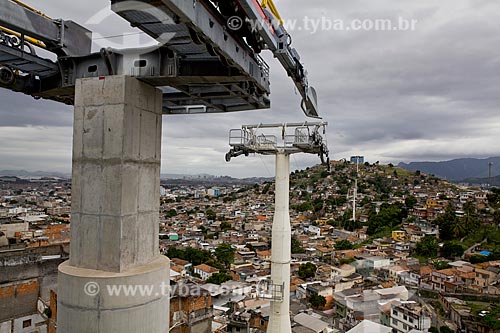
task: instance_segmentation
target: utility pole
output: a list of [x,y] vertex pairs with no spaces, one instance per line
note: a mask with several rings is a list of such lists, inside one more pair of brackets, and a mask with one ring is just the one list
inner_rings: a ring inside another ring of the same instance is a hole
[[[275,211],[273,220],[272,233],[271,280],[262,280],[258,287],[258,294],[260,298],[269,299],[271,303],[271,311],[267,333],[291,333],[291,324],[289,311],[290,303],[290,274],[291,252],[291,230],[289,210],[289,193],[290,155],[294,153],[307,153],[318,154],[323,162],[329,166],[328,150],[325,137],[318,131],[322,128],[324,136],[326,123],[305,123],[303,124],[289,124],[249,125],[230,132],[230,144],[233,148],[226,155],[226,161],[230,161],[232,157],[253,153],[276,156],[275,195]],[[265,135],[258,132],[263,128],[281,130],[281,140],[279,144],[277,137],[273,135]],[[293,127],[295,130],[293,135],[287,135],[286,130]]]

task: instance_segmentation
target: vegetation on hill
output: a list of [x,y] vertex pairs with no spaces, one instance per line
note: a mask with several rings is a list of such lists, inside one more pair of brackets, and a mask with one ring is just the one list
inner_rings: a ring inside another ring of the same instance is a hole
[[292,236],[291,243],[291,253],[294,254],[301,254],[305,253],[305,249],[302,246],[300,242],[297,238]]
[[210,266],[214,267],[225,272],[225,270],[229,268],[230,264],[234,261],[234,257],[235,251],[229,244],[223,243],[215,249],[215,259],[211,252],[188,247],[184,249],[180,249],[175,247],[169,247],[165,255],[170,258],[178,258],[187,261],[191,263],[195,266],[202,264],[206,264]]
[[[494,188],[488,196],[488,207],[479,210],[471,200],[456,208],[456,197],[460,190],[456,185],[419,171],[414,172],[389,165],[371,164],[367,163],[359,165],[357,219],[353,222],[351,204],[356,174],[355,167],[352,163],[335,163],[329,174],[324,166],[318,166],[291,173],[291,210],[306,216],[314,222],[327,216],[329,225],[351,231],[365,226],[370,237],[365,243],[370,243],[373,239],[391,237],[392,231],[403,228],[403,224],[415,221],[415,217],[408,217],[411,210],[426,206],[426,199],[416,197],[413,189],[422,187],[431,193],[438,195],[437,199],[447,203],[444,213],[430,223],[440,229],[440,246],[436,251],[434,240],[432,244],[428,238],[419,248],[419,252],[434,256],[443,256],[451,259],[462,256],[466,250],[480,242],[484,248],[494,252],[500,249],[500,190]],[[463,210],[463,216],[456,215],[459,210]],[[363,223],[358,219],[363,216]]]
[[383,203],[378,214],[374,207],[369,214],[367,234],[369,235],[373,235],[385,230],[392,230],[402,224],[403,219],[407,217],[407,212],[405,207],[401,204],[391,204]]
[[421,241],[417,243],[416,247],[415,252],[418,256],[421,256],[427,258],[436,258],[438,255],[439,242],[437,238],[431,235],[426,235]]
[[338,250],[350,250],[354,248],[354,244],[353,244],[348,240],[341,240],[335,243],[335,249]]
[[206,281],[206,283],[210,283],[220,285],[225,282],[232,280],[232,276],[230,274],[219,272],[221,273],[216,273],[209,277]]
[[[423,223],[439,229],[439,239],[430,236],[423,238],[413,251],[416,256],[426,260],[438,257],[453,259],[463,256],[469,250],[478,247],[492,252],[490,256],[472,256],[471,261],[477,262],[500,258],[500,189],[492,188],[484,205],[456,200],[458,195],[466,190],[455,185],[419,171],[414,172],[388,165],[366,163],[359,166],[356,219],[353,221],[352,202],[356,167],[350,163],[333,163],[331,172],[321,165],[292,172],[290,179],[290,207],[292,215],[310,221],[314,225],[327,224],[339,229],[354,231],[364,227],[368,236],[363,244],[369,244],[376,238],[391,238],[393,231],[402,229],[412,222]],[[181,250],[174,248],[169,249],[167,255],[172,258],[176,257],[190,261],[194,266],[204,262],[225,272],[234,260],[234,250],[228,245],[223,244],[216,249],[215,254],[205,251],[190,249]],[[272,202],[274,187],[272,181],[241,188],[237,191],[222,196],[223,201],[247,200],[249,196],[259,197]],[[439,202],[439,207],[445,207],[444,212],[438,211],[436,220],[428,221],[419,219],[414,210],[427,210],[427,196]],[[212,208],[203,212],[211,220],[221,222],[220,231],[226,231],[235,228]],[[292,237],[291,250],[293,254],[306,253],[298,237]],[[348,241],[339,241],[335,246],[336,250],[352,249],[358,246]],[[175,216],[182,210],[182,206],[172,208],[163,212],[167,216]],[[315,276],[312,267],[301,267],[302,276]],[[208,234],[208,229],[202,226],[203,234],[209,239],[217,234]],[[217,275],[214,279],[225,279]]]

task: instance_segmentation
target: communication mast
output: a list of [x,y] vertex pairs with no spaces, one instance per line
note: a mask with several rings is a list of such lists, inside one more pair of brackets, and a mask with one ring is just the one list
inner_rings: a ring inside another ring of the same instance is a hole
[[359,164],[360,160],[364,157],[360,156],[353,156],[352,158],[351,156],[351,161],[355,161],[356,166],[356,170],[355,183],[353,193],[353,216],[352,214],[353,223],[355,223],[356,219],[356,209],[357,191],[358,187],[357,182],[358,184],[359,168]]
[[[271,311],[267,333],[291,333],[291,324],[289,312],[290,298],[291,229],[289,211],[289,186],[290,164],[289,158],[291,154],[300,153],[318,154],[324,164],[330,166],[325,134],[327,123],[322,121],[316,123],[288,124],[246,125],[239,129],[230,130],[229,144],[232,148],[226,155],[226,161],[230,161],[232,157],[251,154],[276,155],[275,196],[275,209],[272,232],[271,279],[262,281],[258,286],[258,294],[260,298],[271,300]],[[281,138],[275,135],[265,134],[264,130],[274,130],[281,130]],[[287,134],[287,129],[294,129],[293,134]]]

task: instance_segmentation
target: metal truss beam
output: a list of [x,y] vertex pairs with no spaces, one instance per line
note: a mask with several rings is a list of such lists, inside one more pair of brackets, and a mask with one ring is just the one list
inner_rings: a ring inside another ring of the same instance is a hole
[[213,10],[205,3],[200,1],[168,0],[155,1],[149,0],[141,0],[140,2],[154,6],[170,18],[175,24],[166,24],[162,22],[151,22],[151,18],[140,11],[125,10],[119,5],[127,0],[112,0],[112,8],[119,15],[152,37],[157,38],[166,33],[172,33],[176,36],[163,45],[180,56],[186,55],[202,59],[212,59],[220,62],[223,66],[237,69],[242,75],[255,82],[261,90],[269,93],[269,68],[260,58],[256,57],[253,51],[241,40],[232,35],[226,28],[226,23],[219,13]]
[[48,50],[60,55],[85,55],[90,53],[92,40],[90,31],[72,21],[54,20],[28,9],[8,0],[0,0],[0,25],[15,31],[21,34],[35,38],[46,44]]
[[56,63],[50,60],[42,58],[24,51],[20,49],[7,46],[0,43],[0,64],[6,65],[15,70],[19,70],[25,73],[34,73],[41,77],[50,77],[59,74],[59,68]]
[[[269,67],[245,42],[242,37],[227,29],[225,19],[209,2],[173,0],[141,0],[133,2],[146,4],[156,11],[160,11],[172,20],[154,19],[149,12],[133,6],[127,9],[116,10],[118,5],[127,3],[123,0],[112,0],[112,8],[133,25],[155,38],[161,37],[164,33],[175,32],[174,36],[155,49],[138,49],[120,50],[104,49],[96,53],[90,54],[91,33],[71,21],[53,20],[37,12],[18,5],[9,0],[0,0],[0,24],[20,33],[22,37],[33,37],[44,43],[47,49],[59,56],[56,62],[44,59],[8,44],[0,45],[0,68],[17,76],[14,81],[0,82],[3,87],[38,97],[70,104],[74,103],[74,87],[77,79],[115,75],[129,75],[164,90],[164,114],[179,114],[229,112],[258,109],[268,109],[270,105]],[[27,39],[22,42],[30,47]]]

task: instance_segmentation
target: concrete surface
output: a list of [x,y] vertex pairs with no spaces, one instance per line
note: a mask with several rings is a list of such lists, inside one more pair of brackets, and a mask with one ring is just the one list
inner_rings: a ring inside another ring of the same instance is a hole
[[[165,286],[169,286],[169,261],[165,256],[160,256],[146,265],[141,265],[122,273],[116,273],[73,267],[67,262],[63,263],[59,269],[58,304],[58,332],[84,333],[97,332],[109,333],[116,332],[159,332],[163,333],[168,332],[169,310],[169,297]],[[100,289],[88,289],[89,284],[96,286]],[[114,291],[108,288],[119,288]],[[124,288],[129,288],[127,293]],[[116,290],[120,290],[119,294]]]
[[[74,118],[71,239],[70,260],[59,267],[58,306],[58,333],[99,332],[168,332],[169,302],[168,294],[157,295],[159,286],[169,282],[169,260],[159,254],[159,227],[162,95],[161,91],[126,75],[101,78],[79,79],[76,84]],[[156,289],[150,296],[133,295],[110,296],[102,288],[100,293],[91,297],[85,294],[85,287],[90,283],[96,283],[103,288],[113,285],[133,286],[146,285]]]

